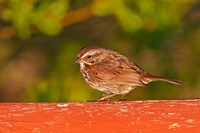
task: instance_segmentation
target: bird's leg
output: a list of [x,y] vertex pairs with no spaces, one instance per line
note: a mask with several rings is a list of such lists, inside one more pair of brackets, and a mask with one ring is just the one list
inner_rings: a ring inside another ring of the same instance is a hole
[[124,99],[125,95],[126,94],[122,94],[120,100],[118,101],[125,101],[127,99]]
[[96,101],[102,101],[109,100],[109,98],[116,95],[117,94],[111,94],[113,93],[109,94],[104,94],[103,97],[102,97]]

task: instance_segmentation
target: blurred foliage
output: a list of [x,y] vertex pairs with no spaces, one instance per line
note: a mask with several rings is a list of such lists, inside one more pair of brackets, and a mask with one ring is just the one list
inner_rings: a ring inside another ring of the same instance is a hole
[[200,72],[200,64],[199,60],[200,56],[200,2],[197,0],[143,0],[139,1],[127,0],[84,0],[80,1],[76,0],[0,0],[0,16],[1,14],[0,26],[0,101],[83,101],[96,99],[100,97],[102,93],[90,87],[84,81],[79,71],[79,66],[73,63],[79,50],[86,45],[93,44],[115,50],[129,57],[146,71],[153,74],[182,80],[187,83],[183,86],[178,86],[160,82],[151,83],[145,88],[140,88],[136,89],[126,96],[126,99],[169,99],[196,98],[200,97],[200,78],[198,73]]
[[69,1],[63,0],[58,0],[54,1],[50,0],[41,0],[43,1],[37,0],[9,0],[7,1],[5,10],[3,14],[3,19],[9,21],[13,24],[13,27],[17,30],[18,34],[22,39],[26,39],[30,38],[31,31],[29,29],[31,25],[35,26],[40,30],[46,34],[49,35],[55,35],[59,33],[60,33],[62,26],[60,23],[60,21],[63,17],[68,9]]

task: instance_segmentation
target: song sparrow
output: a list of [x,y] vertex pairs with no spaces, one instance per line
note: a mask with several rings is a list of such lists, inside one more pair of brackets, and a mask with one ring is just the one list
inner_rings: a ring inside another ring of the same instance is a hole
[[82,49],[81,49],[77,56],[77,58],[75,62],[80,64],[80,70],[85,80],[91,87],[103,92],[104,93],[103,97],[97,100],[98,101],[102,101],[108,99],[113,96],[121,94],[123,99],[125,94],[129,93],[132,90],[138,86],[144,86],[150,82],[155,81],[163,81],[179,85],[183,83],[182,81],[164,78],[163,77],[155,76],[152,75],[143,71],[140,67],[126,57],[122,55],[119,53],[96,46],[88,46]]

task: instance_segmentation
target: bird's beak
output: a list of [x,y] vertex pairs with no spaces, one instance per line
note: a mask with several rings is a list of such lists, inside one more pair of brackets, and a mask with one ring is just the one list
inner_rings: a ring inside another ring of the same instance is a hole
[[80,61],[80,58],[77,58],[74,63],[80,63],[81,59]]

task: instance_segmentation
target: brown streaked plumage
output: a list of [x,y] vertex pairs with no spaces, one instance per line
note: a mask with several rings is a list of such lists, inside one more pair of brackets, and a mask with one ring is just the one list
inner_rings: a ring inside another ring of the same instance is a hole
[[91,87],[100,91],[104,92],[104,96],[96,101],[100,101],[105,100],[113,96],[121,94],[123,99],[124,95],[128,93],[135,88],[139,86],[144,86],[150,82],[155,81],[163,81],[179,85],[182,84],[182,81],[170,79],[165,78],[157,76],[154,76],[146,72],[134,63],[124,56],[119,53],[96,46],[89,46],[80,50],[80,51],[77,56],[77,58],[75,62],[80,64],[80,70],[83,76],[86,81]]

